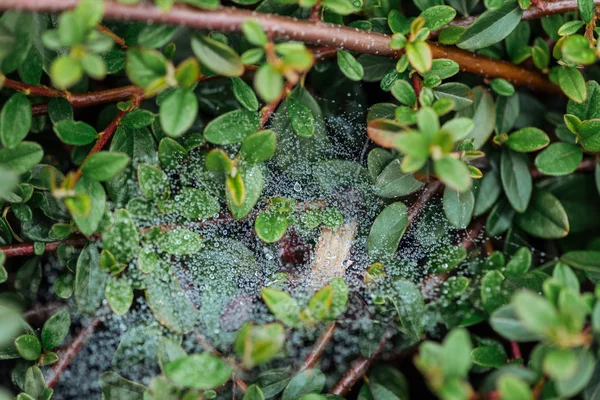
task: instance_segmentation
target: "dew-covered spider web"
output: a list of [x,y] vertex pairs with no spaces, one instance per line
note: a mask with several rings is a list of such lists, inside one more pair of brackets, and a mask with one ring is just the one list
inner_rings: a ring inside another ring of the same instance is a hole
[[[333,338],[317,365],[338,378],[357,356],[370,357],[385,331],[403,332],[395,337],[395,349],[408,349],[416,344],[408,324],[398,323],[404,302],[411,302],[414,288],[425,296],[417,315],[410,315],[428,336],[437,337],[445,331],[444,324],[456,325],[482,316],[463,314],[472,293],[463,289],[456,298],[450,282],[461,276],[469,277],[486,256],[482,225],[454,229],[444,215],[439,192],[423,205],[415,206],[427,187],[427,183],[405,196],[394,196],[377,184],[378,174],[401,156],[391,151],[384,166],[370,165],[369,156],[375,147],[366,136],[370,84],[357,84],[338,77],[333,83],[327,80],[327,65],[318,65],[322,72],[317,71],[306,89],[295,89],[290,96],[308,106],[315,116],[315,136],[300,137],[291,126],[285,99],[266,125],[277,134],[277,153],[269,161],[246,172],[249,180],[261,178],[263,185],[259,200],[246,217],[234,220],[222,199],[217,213],[210,218],[192,219],[184,217],[191,206],[180,193],[183,188],[195,188],[220,199],[225,198],[222,179],[204,168],[207,145],[201,144],[189,152],[188,157],[166,170],[171,195],[170,202],[144,202],[134,200],[141,197],[135,173],[118,182],[134,192],[110,204],[111,210],[127,208],[143,244],[126,268],[126,275],[136,292],[133,307],[122,317],[110,312],[106,303],[99,311],[102,323],[73,360],[56,387],[55,398],[75,398],[83,393],[100,394],[96,376],[110,369],[129,379],[145,384],[160,373],[157,352],[159,338],[165,336],[179,342],[188,353],[215,350],[229,356],[238,330],[248,321],[258,325],[277,320],[261,299],[261,289],[268,286],[287,292],[304,308],[316,291],[336,277],[344,277],[349,293],[346,309],[338,318]],[[398,201],[405,203],[409,213],[418,210],[393,254],[373,254],[367,250],[371,226],[384,207]],[[328,322],[322,322],[289,329],[281,356],[240,378],[253,382],[261,370],[277,368],[297,369]],[[254,222],[261,211],[273,206],[273,199],[285,199],[291,206],[286,233],[275,243],[265,243],[255,232]],[[224,80],[203,83],[196,90],[206,121],[238,106],[222,93],[229,90]],[[78,314],[75,299],[68,300],[74,321],[68,343],[80,329],[90,324],[91,318]],[[65,266],[54,257],[43,268],[50,288]],[[168,245],[152,243],[152,234],[179,231]],[[161,166],[155,155],[141,155],[133,160],[133,169],[143,162]],[[508,238],[505,245],[523,246],[524,242],[517,231]],[[41,302],[57,301],[56,295],[50,291],[43,292]],[[223,149],[233,158],[240,146],[227,144]],[[133,133],[155,140],[149,131]],[[398,287],[397,281],[412,283],[411,288]],[[383,357],[393,359],[396,353],[386,350]],[[165,251],[170,245],[187,250]],[[378,262],[385,273],[376,274]],[[193,127],[201,133],[203,123]],[[545,254],[535,251],[542,262]],[[469,256],[459,250],[470,248]],[[126,237],[110,239],[126,242]],[[93,244],[101,249],[100,240]]]

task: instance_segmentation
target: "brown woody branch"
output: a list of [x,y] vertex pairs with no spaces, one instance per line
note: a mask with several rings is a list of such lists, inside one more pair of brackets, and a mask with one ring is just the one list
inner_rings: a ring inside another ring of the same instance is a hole
[[[215,10],[200,10],[176,4],[169,12],[164,12],[157,7],[147,3],[130,6],[107,0],[105,4],[105,18],[110,19],[144,21],[148,23],[160,23],[199,29],[239,32],[244,21],[251,19],[257,19],[269,35],[276,39],[301,41],[308,44],[330,47],[363,53],[398,58],[402,52],[390,49],[390,36],[374,32],[370,32],[339,25],[319,22],[313,23],[309,21],[233,8],[221,7]],[[561,94],[560,89],[539,72],[528,70],[510,63],[481,56],[455,48],[429,43],[434,58],[448,58],[458,62],[462,71],[492,78],[501,77],[516,85],[551,94]],[[3,0],[0,4],[0,9],[18,9],[41,12],[59,12],[73,8],[79,0]]]
[[[16,244],[4,246],[0,247],[0,252],[4,253],[6,257],[31,256],[35,254],[34,249],[34,243],[23,243],[21,244]],[[83,237],[75,237],[69,239],[47,243],[45,245],[45,252],[51,252],[55,251],[61,244],[65,244],[77,247],[81,247],[87,242],[87,238]]]

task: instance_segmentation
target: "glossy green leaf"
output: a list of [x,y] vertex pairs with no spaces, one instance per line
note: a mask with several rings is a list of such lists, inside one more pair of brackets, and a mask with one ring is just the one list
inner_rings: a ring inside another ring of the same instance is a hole
[[102,182],[112,178],[123,170],[128,165],[130,158],[124,153],[112,151],[101,151],[96,153],[95,153],[82,165],[81,170],[82,174],[90,179]]
[[165,366],[165,375],[174,382],[179,385],[186,387],[205,390],[216,388],[223,384],[230,378],[233,371],[225,362],[218,357],[214,355],[206,353],[199,353],[180,358],[170,363]]
[[30,130],[32,123],[32,112],[29,100],[23,93],[16,93],[9,98],[4,105],[0,113],[0,138],[3,145],[8,148],[14,148],[26,137]]
[[526,155],[521,154],[508,150],[510,151],[503,151],[501,157],[501,177],[503,188],[510,203],[517,212],[524,212],[528,207],[532,192],[532,180]]
[[54,131],[63,143],[77,146],[89,144],[97,138],[98,134],[94,128],[86,123],[81,121],[74,121],[70,119],[64,119],[53,126]]
[[462,35],[457,44],[460,48],[471,51],[487,47],[504,39],[514,30],[520,21],[523,12],[516,1],[511,0],[505,2],[501,7],[496,10],[489,10],[482,14]]
[[233,77],[242,75],[244,71],[244,67],[238,54],[230,47],[220,42],[203,35],[199,34],[192,37],[192,50],[201,63],[214,72],[226,76]]
[[535,160],[535,165],[538,170],[545,175],[560,176],[569,174],[575,171],[583,159],[583,152],[579,146],[568,143],[560,142],[552,144],[538,155]]
[[396,202],[386,207],[377,217],[371,227],[367,242],[367,249],[370,254],[379,255],[392,254],[396,252],[400,241],[408,225],[407,212],[406,206],[401,202]]
[[532,197],[529,205],[525,212],[516,216],[516,223],[520,228],[534,236],[549,239],[553,239],[565,237],[569,232],[569,222],[568,217],[564,208],[558,199],[553,195],[547,192],[537,191]]

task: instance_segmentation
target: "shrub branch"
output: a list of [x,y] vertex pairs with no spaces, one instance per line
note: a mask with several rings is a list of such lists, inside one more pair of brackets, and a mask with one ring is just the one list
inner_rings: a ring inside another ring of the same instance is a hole
[[[110,19],[140,21],[202,29],[232,32],[240,32],[244,20],[253,19],[259,21],[266,32],[275,39],[300,41],[309,44],[325,46],[357,52],[397,58],[403,53],[389,48],[391,36],[379,33],[364,31],[349,27],[326,23],[301,20],[270,14],[262,14],[251,11],[225,7],[221,7],[215,10],[200,10],[176,4],[169,12],[164,12],[157,7],[146,3],[130,6],[105,0],[105,18]],[[462,71],[490,78],[498,77],[506,79],[516,85],[526,87],[543,93],[560,94],[560,89],[539,72],[516,66],[511,63],[482,56],[455,48],[429,43],[434,58],[449,58],[458,63]],[[58,12],[70,9],[77,5],[78,0],[4,0],[0,5],[0,9],[17,9],[40,12]]]

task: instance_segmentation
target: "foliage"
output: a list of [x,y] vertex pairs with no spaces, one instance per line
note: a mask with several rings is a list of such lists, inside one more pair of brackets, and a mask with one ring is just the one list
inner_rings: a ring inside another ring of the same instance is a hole
[[[221,398],[313,400],[350,396],[379,400],[436,397],[446,400],[464,399],[599,398],[600,272],[600,91],[597,58],[600,53],[595,2],[568,0],[556,5],[524,0],[414,0],[408,3],[353,0],[233,0],[242,10],[216,0],[83,0],[75,5],[45,0],[0,3],[0,285],[0,359],[5,360],[0,399],[39,400],[55,398],[77,398],[89,394],[108,399],[206,399]],[[408,353],[412,362],[396,362]]]

